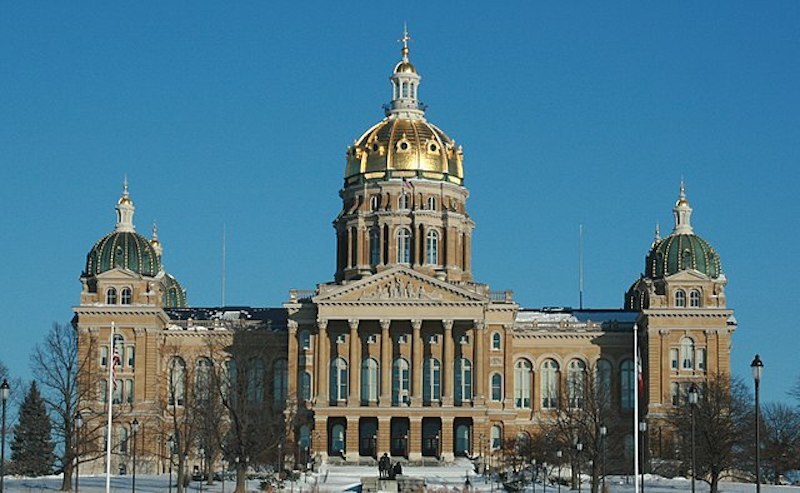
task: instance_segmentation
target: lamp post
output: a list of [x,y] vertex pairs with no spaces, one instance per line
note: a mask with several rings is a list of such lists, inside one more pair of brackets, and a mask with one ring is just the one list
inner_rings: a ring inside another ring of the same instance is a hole
[[580,493],[582,489],[581,472],[581,463],[580,465],[581,457],[581,453],[583,449],[583,445],[579,440],[575,445],[577,453],[576,455],[577,457],[576,463],[577,461],[577,473],[578,489],[579,493]]
[[75,438],[75,489],[76,493],[79,491],[79,479],[80,445],[80,431],[83,425],[83,420],[82,416],[80,412],[77,412],[74,418]]
[[205,449],[201,446],[198,451],[200,458],[199,485],[198,490],[202,493],[203,484],[203,480],[205,469],[204,470]]
[[639,429],[641,437],[641,472],[640,470],[641,478],[641,492],[644,493],[644,474],[646,454],[645,447],[645,440],[647,428],[647,423],[643,420],[639,422]]
[[3,379],[3,381],[0,385],[0,396],[2,399],[2,427],[0,434],[2,435],[0,449],[0,493],[4,492],[5,461],[5,448],[6,426],[6,409],[10,388],[6,379]]
[[695,411],[698,401],[698,390],[696,384],[692,383],[688,391],[688,399],[690,407],[691,429],[691,468],[692,474],[691,479],[692,493],[695,493],[696,467],[695,429]]
[[755,393],[755,419],[756,453],[756,489],[757,493],[760,493],[761,489],[760,453],[760,416],[759,393],[760,383],[764,365],[758,354],[756,354],[750,366],[751,366],[754,381]]
[[556,452],[556,456],[558,463],[558,478],[557,476],[558,493],[562,492],[561,491],[561,476],[562,458],[563,454],[561,450],[557,450]]
[[173,451],[174,439],[172,435],[168,436],[167,443],[169,455],[169,484],[168,489],[170,493],[172,492],[172,480],[173,458]]
[[602,451],[602,464],[601,468],[602,480],[602,490],[605,491],[606,485],[606,470],[607,448],[606,442],[607,432],[607,427],[604,425],[600,425],[599,432],[601,441]]
[[225,493],[225,477],[227,474],[227,460],[223,456],[221,460],[222,470],[221,478],[222,486],[222,492],[220,493]]
[[133,444],[132,447],[132,493],[135,493],[136,486],[136,442],[137,442],[136,438],[139,427],[139,422],[135,417],[131,424]]

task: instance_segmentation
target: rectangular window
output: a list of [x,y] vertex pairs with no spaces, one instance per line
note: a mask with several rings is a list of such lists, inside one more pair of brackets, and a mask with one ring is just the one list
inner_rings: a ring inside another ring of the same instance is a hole
[[126,347],[126,356],[127,366],[132,369],[135,367],[135,346],[131,345]]
[[674,348],[670,350],[670,368],[673,370],[678,370],[679,368],[679,353],[678,349]]
[[407,344],[408,342],[408,337],[406,334],[402,334],[397,336],[397,343],[400,344]]
[[429,344],[438,344],[439,340],[439,336],[437,335],[431,335],[428,340]]
[[108,358],[109,350],[108,346],[101,346],[100,349],[100,364],[102,367],[106,367],[108,363]]
[[128,404],[132,404],[134,401],[134,383],[132,379],[125,379],[125,400]]
[[707,354],[706,349],[697,349],[696,352],[697,369],[703,371],[707,370],[707,365],[706,358]]
[[345,342],[345,335],[343,334],[338,334],[335,339],[335,342],[338,344],[344,344]]

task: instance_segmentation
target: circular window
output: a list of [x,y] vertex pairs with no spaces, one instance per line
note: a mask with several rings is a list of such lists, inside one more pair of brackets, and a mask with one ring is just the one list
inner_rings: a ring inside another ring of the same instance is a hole
[[436,144],[430,144],[429,149],[431,152],[435,152],[437,151],[437,147]]
[[376,143],[372,145],[372,150],[375,152],[377,152],[379,148],[378,144]]
[[408,147],[408,143],[404,142],[403,142],[401,143],[400,144],[400,149],[403,150],[407,150],[409,146]]

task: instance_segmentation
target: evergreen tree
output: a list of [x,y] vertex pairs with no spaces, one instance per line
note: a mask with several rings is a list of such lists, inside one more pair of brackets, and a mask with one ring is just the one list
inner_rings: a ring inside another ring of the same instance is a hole
[[11,467],[15,474],[35,477],[51,473],[54,460],[54,445],[51,435],[51,422],[46,410],[44,401],[34,380],[20,408],[18,423],[14,429],[14,435],[11,445]]

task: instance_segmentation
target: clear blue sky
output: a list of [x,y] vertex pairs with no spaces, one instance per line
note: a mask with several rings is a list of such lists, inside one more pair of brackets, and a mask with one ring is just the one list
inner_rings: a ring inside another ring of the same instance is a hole
[[472,193],[468,207],[476,222],[473,262],[477,278],[497,289],[512,289],[522,306],[578,305],[578,226],[584,224],[586,306],[608,308],[621,307],[625,290],[640,275],[657,221],[668,234],[681,176],[685,177],[696,231],[716,246],[729,279],[728,300],[740,323],[731,352],[734,372],[749,380],[749,362],[758,351],[766,362],[763,387],[766,400],[781,400],[799,373],[796,308],[800,134],[800,2],[629,2],[467,3],[415,2],[193,2],[8,2],[0,16],[0,192],[4,272],[0,304],[4,316],[0,358],[17,376],[27,377],[29,351],[54,321],[69,322],[80,292],[79,276],[92,243],[114,227],[114,208],[125,173],[129,177],[139,231],[148,234],[153,220],[158,222],[166,266],[184,285],[194,306],[220,303],[221,234],[227,224],[228,303],[278,307],[291,287],[308,288],[333,277],[335,245],[331,222],[339,211],[345,147],[382,116],[381,105],[389,100],[389,74],[399,55],[398,40],[405,20],[414,39],[410,53],[423,78],[419,97],[429,105],[428,117],[464,146],[466,182]]

